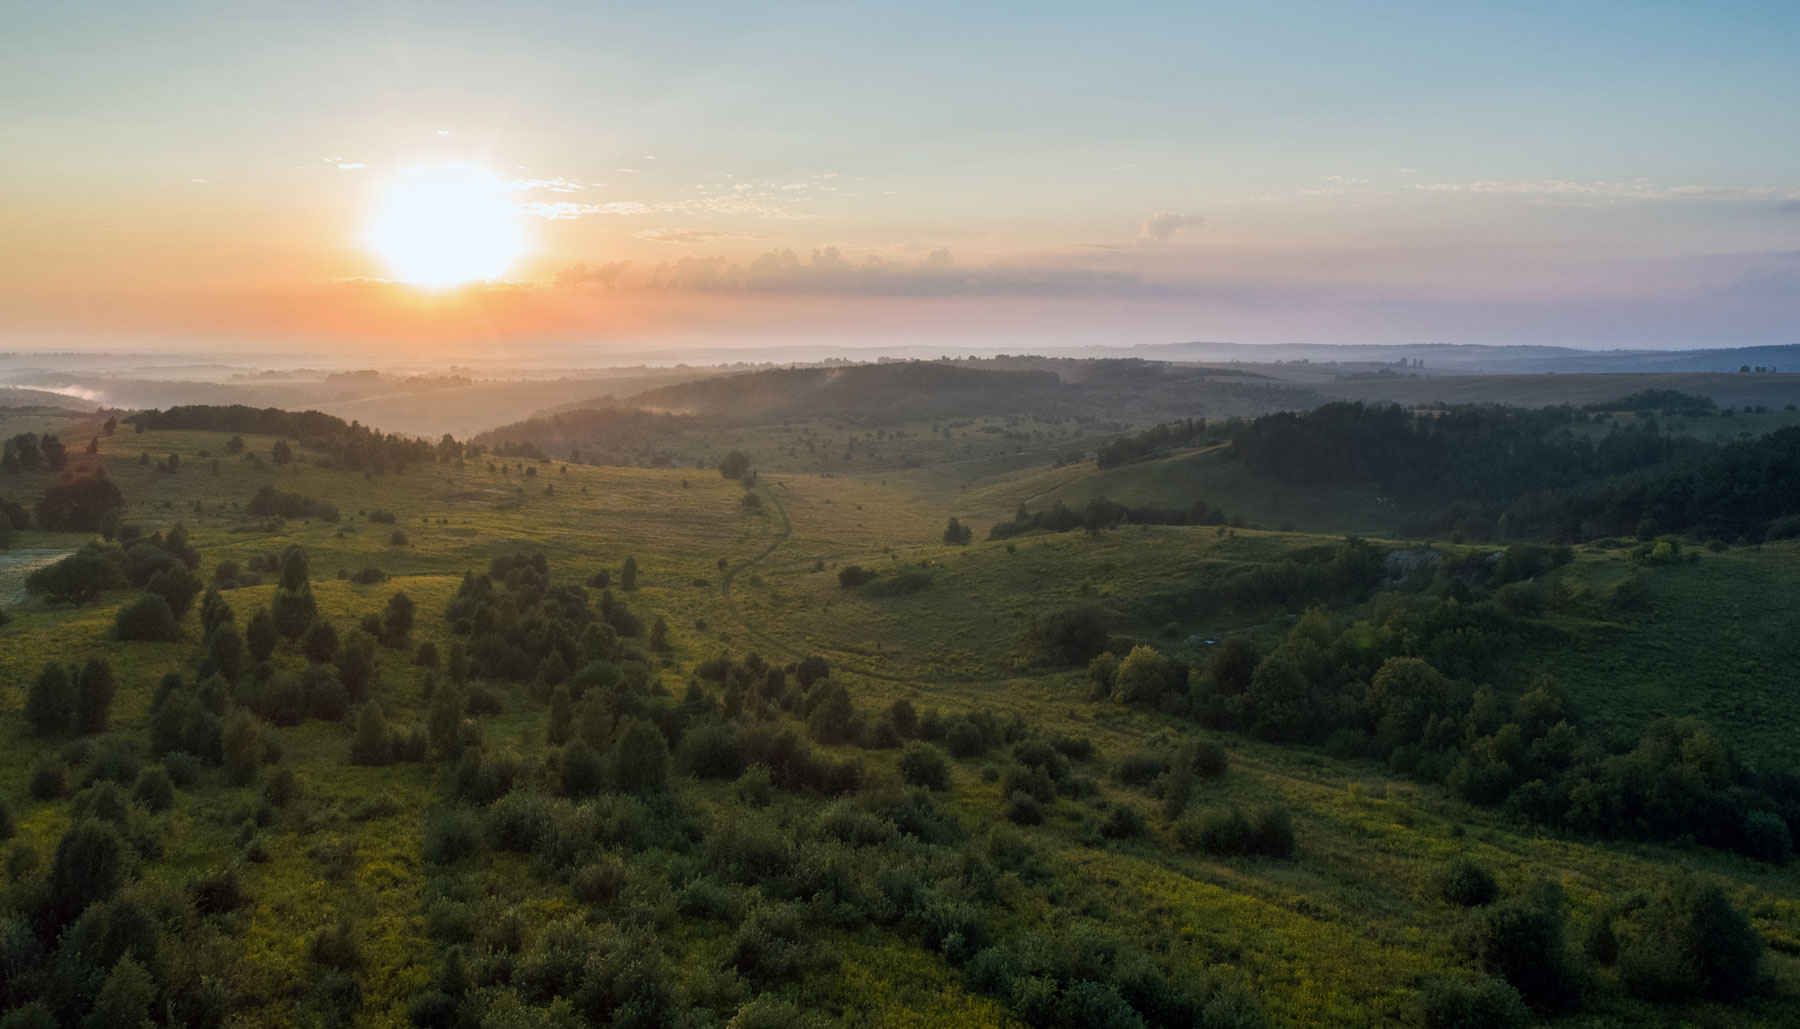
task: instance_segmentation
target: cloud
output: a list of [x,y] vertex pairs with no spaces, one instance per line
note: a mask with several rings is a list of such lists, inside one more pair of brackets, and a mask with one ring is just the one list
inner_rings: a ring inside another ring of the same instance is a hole
[[1594,180],[1588,181],[1557,179],[1513,180],[1486,180],[1413,184],[1409,189],[1428,193],[1519,197],[1562,203],[1665,202],[1669,201],[1776,202],[1800,200],[1800,190],[1776,187],[1723,187],[1688,184],[1666,185],[1640,178],[1625,180]]
[[937,248],[915,263],[872,256],[854,260],[835,247],[823,247],[804,258],[791,249],[772,250],[746,262],[734,262],[721,257],[688,257],[658,265],[643,285],[652,289],[714,293],[745,293],[823,296],[941,297],[964,296],[1058,296],[1076,293],[1154,293],[1158,288],[1129,273],[1062,264],[996,264],[979,267],[958,267],[949,251]]
[[691,229],[655,228],[636,232],[636,238],[650,241],[686,245],[691,245],[724,240],[738,240],[755,238],[746,234],[711,230]]
[[650,213],[653,209],[648,205],[633,201],[616,201],[600,203],[580,203],[569,201],[552,202],[534,202],[523,205],[523,209],[530,215],[548,220],[568,220],[597,215],[626,216]]
[[630,267],[630,261],[618,261],[592,265],[578,263],[562,269],[556,276],[556,283],[559,287],[577,289],[616,288]]
[[1198,216],[1165,211],[1153,215],[1144,222],[1140,229],[1140,241],[1166,242],[1185,229],[1197,227],[1203,223],[1204,219]]

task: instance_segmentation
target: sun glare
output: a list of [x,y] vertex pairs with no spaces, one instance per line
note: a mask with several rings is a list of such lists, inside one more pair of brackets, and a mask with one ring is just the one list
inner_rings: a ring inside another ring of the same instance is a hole
[[487,170],[467,165],[446,165],[411,169],[392,183],[376,208],[366,231],[366,245],[385,263],[395,279],[427,289],[445,289],[501,277],[525,249],[525,235],[518,209],[504,183]]

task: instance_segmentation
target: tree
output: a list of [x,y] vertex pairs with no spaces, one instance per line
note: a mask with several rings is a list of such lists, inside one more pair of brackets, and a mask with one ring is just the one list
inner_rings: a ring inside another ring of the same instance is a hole
[[666,788],[668,755],[667,741],[653,723],[633,719],[626,724],[610,754],[612,780],[617,788],[625,792],[644,793],[658,792]]
[[1225,695],[1241,695],[1249,689],[1258,659],[1254,644],[1246,637],[1230,637],[1218,646],[1209,657],[1207,669],[1208,675],[1218,692]]
[[360,703],[367,699],[371,690],[376,670],[376,643],[366,632],[356,630],[347,634],[340,646],[336,664],[340,678],[354,701]]
[[664,617],[659,614],[653,622],[648,642],[652,651],[660,653],[666,652],[670,649],[668,625]]
[[734,480],[742,479],[750,470],[751,462],[750,456],[739,450],[732,450],[720,461],[719,470],[724,478]]
[[56,531],[99,532],[108,515],[124,507],[124,499],[117,486],[101,474],[60,482],[50,487],[37,505],[36,514],[38,522],[43,528]]
[[[316,619],[317,605],[308,582],[302,580],[298,588],[278,587],[274,595],[271,608],[274,624],[281,635],[291,639],[299,639]],[[284,573],[284,582],[288,576]]]
[[226,442],[224,450],[229,454],[234,456],[242,453],[245,449],[246,445],[242,435],[235,434]]
[[103,659],[95,658],[89,660],[79,673],[77,706],[75,724],[78,731],[89,734],[105,733],[109,722],[110,708],[117,690],[117,684],[109,664]]
[[633,591],[637,588],[638,566],[634,555],[628,555],[625,559],[621,568],[620,581],[621,588],[626,591]]
[[553,746],[559,746],[568,741],[573,723],[573,708],[570,694],[566,685],[558,684],[552,692],[547,727],[547,742]]
[[146,593],[119,611],[116,617],[114,634],[117,639],[124,641],[172,642],[180,638],[180,630],[173,611],[164,597],[154,593]]
[[293,462],[294,456],[293,450],[286,440],[277,440],[273,446],[271,456],[273,463],[278,466],[285,466]]
[[415,604],[405,592],[396,592],[389,600],[382,619],[382,642],[391,647],[404,646],[414,625],[415,611]]
[[359,715],[351,750],[351,762],[358,765],[381,766],[392,762],[392,745],[384,715],[378,703],[371,701],[364,705]]
[[1113,694],[1115,699],[1126,704],[1159,704],[1166,693],[1181,686],[1178,681],[1186,670],[1146,644],[1137,644],[1119,665],[1114,681]]
[[460,753],[461,745],[460,732],[463,719],[463,699],[461,689],[453,683],[447,683],[438,687],[433,694],[427,720],[427,729],[430,752],[435,757],[442,759],[455,757]]
[[339,650],[339,638],[335,627],[327,620],[319,619],[307,630],[302,640],[302,650],[308,661],[317,664],[334,662]]
[[242,707],[233,710],[224,723],[222,733],[222,751],[225,765],[232,781],[238,785],[246,785],[254,779],[261,764],[264,751],[258,719]]
[[96,600],[105,590],[128,585],[120,566],[94,546],[85,546],[64,559],[30,573],[26,581],[28,591],[42,595],[49,601],[82,604]]
[[945,544],[956,545],[966,545],[972,542],[973,534],[972,528],[961,523],[955,516],[949,518],[942,539]]
[[256,611],[247,625],[245,641],[251,656],[255,661],[260,662],[268,660],[279,641],[280,635],[269,609],[261,608]]
[[64,666],[53,662],[47,664],[32,685],[26,698],[25,713],[33,732],[41,736],[55,735],[68,732],[73,722],[78,703],[76,687]]
[[121,1027],[149,1025],[151,1009],[157,997],[157,984],[149,972],[128,953],[119,959],[105,979],[84,1024],[85,1029],[111,1029]]
[[124,846],[116,831],[106,823],[84,819],[71,827],[58,842],[50,876],[50,899],[63,919],[71,919],[92,904],[110,897],[120,885],[124,870]]
[[200,580],[183,564],[172,564],[152,574],[145,586],[147,592],[161,596],[168,604],[177,621],[183,618],[202,588]]
[[901,758],[900,767],[903,779],[907,784],[937,791],[948,790],[950,783],[950,766],[942,752],[936,747],[926,743],[916,742],[908,745]]

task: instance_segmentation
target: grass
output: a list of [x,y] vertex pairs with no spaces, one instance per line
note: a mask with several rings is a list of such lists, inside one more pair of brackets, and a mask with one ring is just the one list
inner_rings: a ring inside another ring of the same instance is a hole
[[[1453,856],[1471,855],[1494,870],[1508,893],[1546,877],[1565,887],[1577,926],[1626,889],[1658,885],[1679,865],[1718,877],[1768,941],[1773,993],[1750,1008],[1652,1010],[1625,999],[1604,972],[1598,1000],[1569,1024],[1623,1024],[1649,1018],[1780,1023],[1800,982],[1800,890],[1791,873],[1712,851],[1546,837],[1365,764],[1227,737],[1231,771],[1196,788],[1194,807],[1281,802],[1293,811],[1299,851],[1293,860],[1215,859],[1179,851],[1148,796],[1115,783],[1107,770],[1124,755],[1196,733],[1191,722],[1086,702],[1083,676],[1021,665],[1015,645],[1032,617],[1076,603],[1114,604],[1337,537],[1157,526],[949,546],[938,543],[952,487],[924,489],[905,475],[764,474],[764,513],[745,514],[739,486],[710,471],[541,466],[532,478],[479,461],[372,478],[306,464],[279,470],[224,456],[218,434],[159,432],[105,439],[101,453],[131,504],[129,520],[153,527],[184,520],[210,569],[297,541],[309,548],[320,610],[341,626],[378,609],[401,588],[419,604],[417,640],[446,641],[441,614],[462,573],[521,543],[545,548],[559,582],[577,582],[634,554],[643,572],[633,608],[669,619],[676,651],[655,674],[679,692],[695,664],[723,650],[785,658],[824,653],[864,710],[902,698],[951,711],[980,707],[1023,716],[1042,731],[1088,736],[1099,755],[1081,768],[1101,784],[1097,799],[1058,801],[1045,825],[1020,831],[1051,870],[1048,894],[1009,886],[1006,920],[1023,931],[1087,919],[1157,939],[1184,967],[1222,969],[1253,984],[1276,1024],[1416,1023],[1419,980],[1465,963],[1450,942],[1465,916],[1436,897],[1435,876]],[[289,1024],[309,983],[305,941],[342,915],[354,915],[363,938],[365,1023],[400,1025],[408,996],[431,975],[432,947],[423,930],[422,814],[438,796],[428,767],[359,768],[348,764],[349,727],[314,723],[275,731],[307,798],[303,813],[267,828],[268,863],[240,866],[253,901],[232,980],[247,1002],[233,1020],[246,1025]],[[1592,649],[1546,656],[1581,705],[1622,726],[1685,706],[1720,721],[1758,758],[1778,755],[1793,714],[1793,594],[1800,550],[1788,545],[1718,554],[1651,572],[1654,616],[1584,625]],[[1007,1012],[968,989],[945,959],[885,930],[831,931],[820,941],[839,961],[816,999],[833,1019],[879,1025],[1008,1024]],[[0,634],[0,681],[21,685],[49,658],[106,654],[121,674],[116,729],[141,734],[152,688],[165,671],[190,668],[199,629],[190,613],[182,644],[121,644],[106,638],[122,593],[82,609],[20,605]],[[1050,484],[1064,496],[1207,488],[1233,471],[1201,454],[1092,475],[1092,468],[1003,474],[968,492],[965,509],[1009,512],[1014,496]],[[182,792],[165,830],[166,856],[151,873],[177,883],[237,859],[236,825],[254,795],[211,774],[203,789]],[[51,745],[24,735],[16,685],[0,691],[0,791],[12,799],[23,837],[46,856],[67,821],[66,804],[25,800],[28,768]],[[577,908],[566,887],[512,856],[486,857],[480,887],[537,926]],[[338,504],[344,519],[262,528],[240,508],[264,482]],[[945,805],[980,833],[1001,822],[1000,786],[983,774],[993,757],[956,763]],[[910,596],[876,597],[839,589],[834,569],[850,562],[880,569],[924,565],[932,585]],[[379,699],[397,722],[423,712],[422,675],[401,652],[382,650]],[[545,709],[517,691],[486,731],[525,754],[543,754]],[[1105,803],[1139,806],[1152,826],[1146,840],[1105,843],[1094,834]],[[715,964],[725,928],[674,928],[688,978]],[[1589,551],[1568,575],[1597,590],[1631,572],[1617,553]],[[730,808],[727,786],[684,786],[681,801],[703,812]],[[229,592],[241,623],[272,592],[268,584]],[[366,587],[333,578],[372,563],[395,578]],[[376,506],[396,512],[407,546],[361,512]],[[1188,632],[1254,629],[1258,615],[1238,613]],[[173,476],[136,464],[138,453],[183,456]],[[31,547],[73,548],[81,537],[32,535]],[[893,772],[897,752],[862,754],[877,774]],[[783,797],[780,817],[807,817],[810,802]],[[42,485],[16,480],[15,498]]]

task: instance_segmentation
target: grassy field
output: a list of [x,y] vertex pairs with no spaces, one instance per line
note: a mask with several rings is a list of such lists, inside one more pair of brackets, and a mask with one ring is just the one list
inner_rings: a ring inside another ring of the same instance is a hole
[[[1003,883],[1005,924],[1027,933],[1073,922],[1127,923],[1177,966],[1243,980],[1276,1024],[1417,1024],[1420,982],[1464,963],[1452,941],[1466,916],[1437,897],[1437,876],[1453,856],[1477,857],[1513,892],[1544,878],[1563,886],[1578,926],[1628,889],[1655,886],[1683,867],[1717,878],[1767,941],[1770,989],[1747,1007],[1650,1008],[1625,996],[1608,970],[1572,1025],[1790,1023],[1800,984],[1800,884],[1789,871],[1712,851],[1545,836],[1370,764],[1204,732],[1185,720],[1087,701],[1085,676],[1031,667],[1017,646],[1032,618],[1078,603],[1114,605],[1336,539],[1346,527],[1374,531],[1386,523],[1377,497],[1255,496],[1215,454],[1188,454],[1095,475],[1091,465],[988,474],[975,488],[920,488],[917,475],[764,473],[756,489],[763,510],[746,511],[743,488],[711,471],[611,468],[478,460],[371,478],[305,463],[280,469],[226,456],[220,433],[124,431],[101,442],[101,458],[129,501],[128,520],[151,528],[184,521],[210,569],[298,542],[309,550],[321,614],[348,625],[404,589],[419,605],[415,641],[450,642],[442,614],[463,573],[524,544],[545,550],[558,582],[575,584],[634,555],[642,571],[633,609],[668,619],[674,646],[652,674],[678,696],[698,664],[726,651],[786,661],[821,653],[864,710],[905,698],[922,709],[988,709],[1094,742],[1092,797],[1058,803],[1044,825],[1020,830],[1049,871],[1039,884]],[[363,934],[362,1025],[402,1024],[409,997],[434,974],[423,816],[441,794],[431,765],[351,766],[348,726],[311,722],[273,731],[308,801],[260,830],[267,861],[242,863],[241,823],[256,794],[215,780],[182,794],[162,823],[164,854],[144,875],[177,884],[231,863],[254,901],[233,938],[234,1023],[290,1025],[311,984],[306,941],[344,916]],[[1757,757],[1777,757],[1793,723],[1794,595],[1800,548],[1720,553],[1650,572],[1654,615],[1584,627],[1593,646],[1545,657],[1583,706],[1619,726],[1690,710],[1728,726]],[[141,736],[156,680],[192,664],[200,633],[191,613],[180,643],[120,643],[109,636],[123,592],[84,608],[11,604],[0,647],[0,793],[11,799],[22,841],[47,855],[70,820],[67,802],[27,799],[31,765],[56,746],[24,732],[22,687],[46,660],[106,655],[121,676],[114,731]],[[831,1020],[872,1025],[1013,1024],[1014,1014],[969,986],[951,962],[893,932],[865,927],[827,931],[821,940],[838,964],[804,996]],[[1205,857],[1176,849],[1150,798],[1105,771],[1137,750],[1190,738],[1215,738],[1229,750],[1231,771],[1198,789],[1195,806],[1285,804],[1293,813],[1298,855],[1289,861]],[[948,546],[938,541],[948,514],[1004,518],[1013,506],[1103,496],[1136,504],[1218,491],[1256,523],[1319,527],[1336,510],[1332,535],[1156,526]],[[494,853],[479,859],[482,911],[510,910],[533,928],[588,910],[526,857]],[[956,762],[943,804],[979,836],[1003,819],[995,757]],[[484,724],[489,740],[523,755],[543,756],[546,706],[519,690]],[[707,989],[728,929],[676,920],[665,927],[687,988]],[[342,520],[264,524],[241,507],[265,483],[336,504]],[[378,700],[400,722],[424,716],[423,674],[401,652],[381,650]],[[915,594],[885,597],[840,588],[836,573],[846,565],[923,571],[930,583]],[[1186,634],[1269,630],[1257,612],[1227,614],[1164,639],[1162,625],[1123,625],[1179,653]],[[737,804],[729,784],[685,783],[679,803],[698,819],[729,818]],[[1094,827],[1118,804],[1141,809],[1153,828],[1138,840],[1102,840]],[[1585,552],[1569,574],[1600,588],[1625,573],[1616,554]],[[16,542],[39,553],[76,548],[81,536],[28,533]],[[769,817],[791,823],[814,817],[816,801],[782,796]],[[273,593],[267,583],[227,594],[241,621]],[[829,748],[893,777],[898,753]],[[29,502],[48,476],[6,479],[6,495]],[[365,587],[336,577],[369,565],[392,577]],[[153,466],[171,453],[182,459],[172,475]],[[268,455],[273,439],[248,438],[251,452]],[[303,659],[284,648],[276,663],[296,669]],[[393,526],[368,519],[377,507],[395,513]]]

